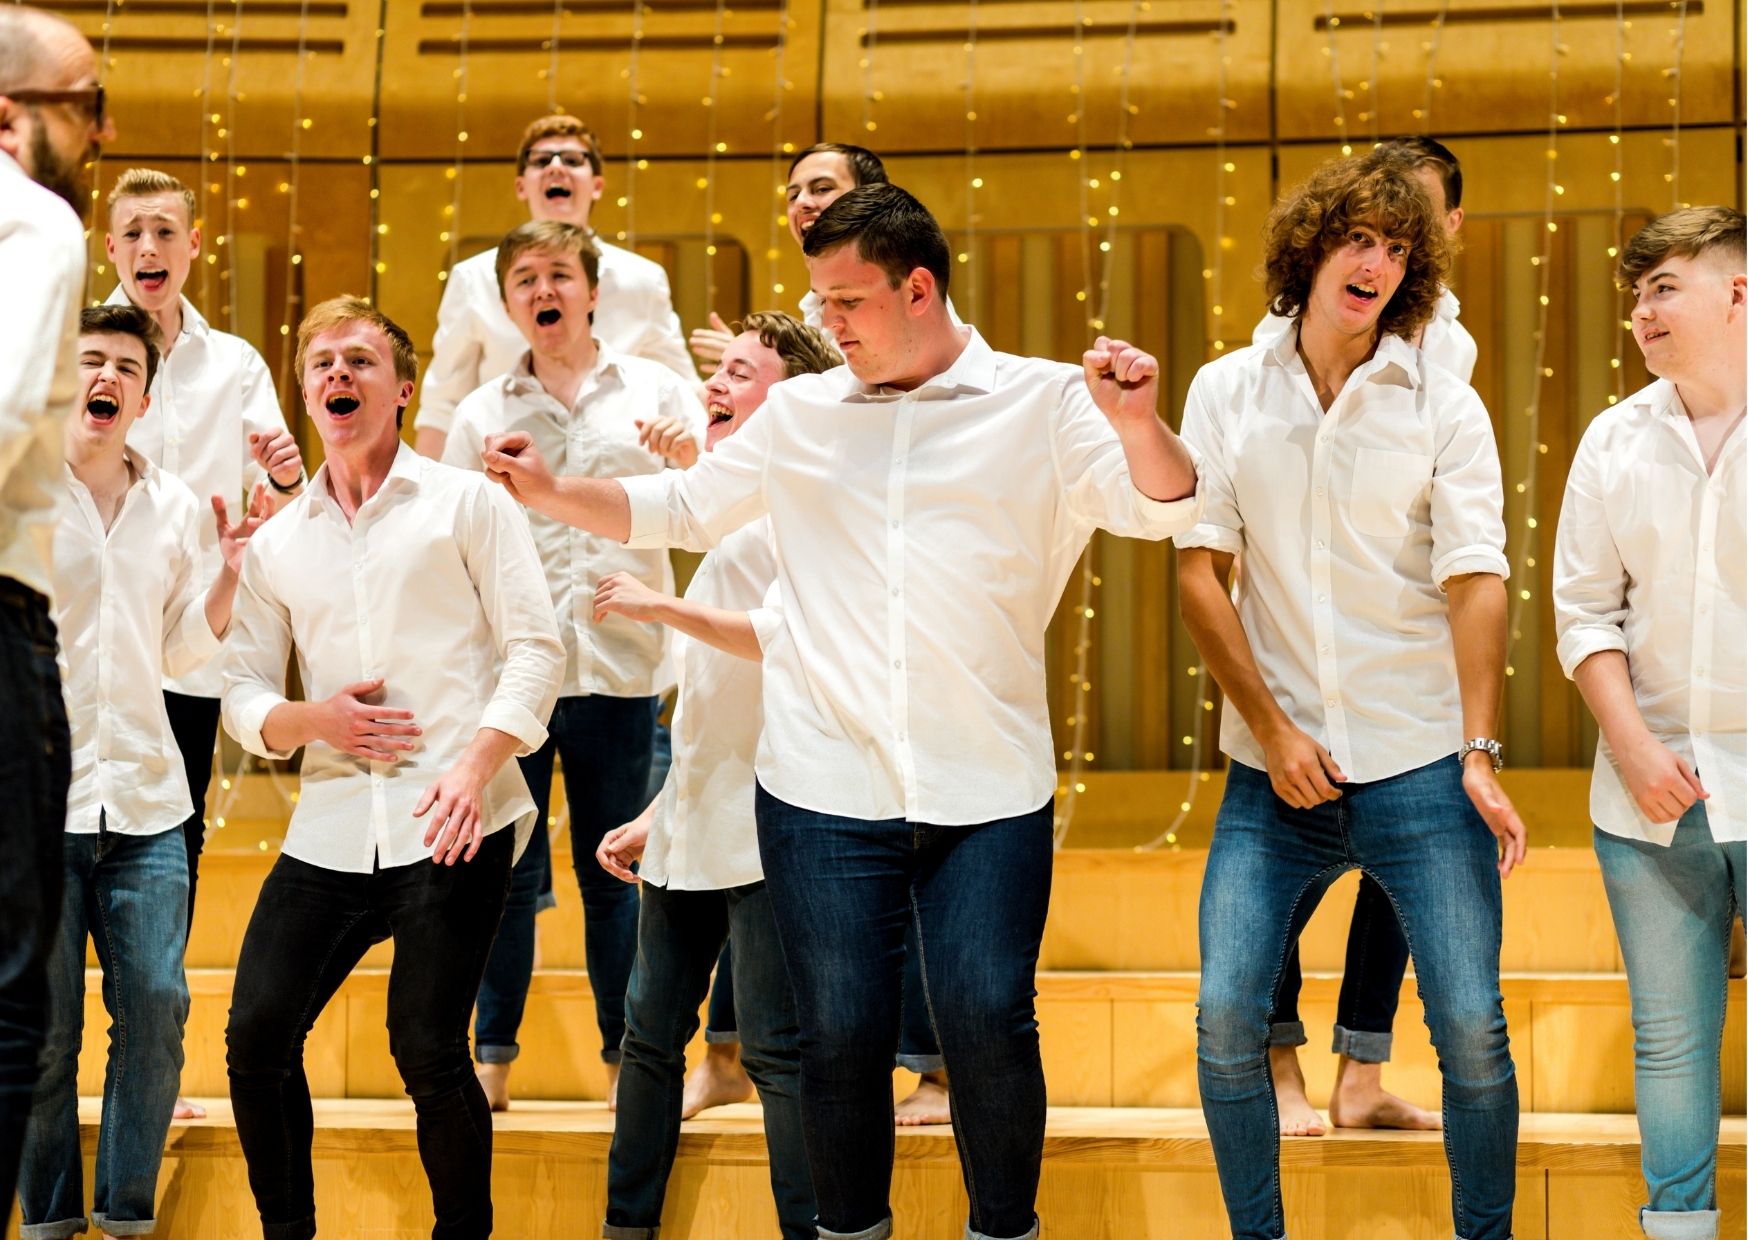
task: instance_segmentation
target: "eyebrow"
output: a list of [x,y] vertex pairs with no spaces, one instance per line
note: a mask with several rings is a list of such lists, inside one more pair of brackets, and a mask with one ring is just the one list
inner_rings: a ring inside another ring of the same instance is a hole
[[1675,279],[1680,279],[1679,274],[1669,269],[1665,269],[1641,278],[1638,283],[1644,283],[1666,278]]

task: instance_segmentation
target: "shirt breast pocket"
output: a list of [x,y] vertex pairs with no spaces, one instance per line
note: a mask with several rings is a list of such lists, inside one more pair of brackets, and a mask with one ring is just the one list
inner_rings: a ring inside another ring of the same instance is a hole
[[1349,510],[1354,529],[1363,534],[1380,538],[1403,538],[1409,533],[1413,518],[1429,486],[1433,469],[1433,458],[1422,454],[1363,448],[1356,453]]

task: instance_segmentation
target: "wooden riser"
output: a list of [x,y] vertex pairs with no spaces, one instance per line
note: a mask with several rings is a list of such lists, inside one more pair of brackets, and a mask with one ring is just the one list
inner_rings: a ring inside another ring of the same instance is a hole
[[[1203,849],[1159,852],[1071,849],[1058,853],[1041,967],[1052,969],[1194,970],[1198,968],[1197,909],[1206,853]],[[1506,883],[1502,968],[1510,972],[1619,972],[1623,967],[1596,861],[1589,849],[1551,848],[1533,851],[1528,864]],[[194,927],[187,960],[191,967],[232,967],[262,882],[276,854],[271,845],[265,850],[212,849],[203,857]],[[549,968],[583,968],[583,918],[575,875],[566,856],[560,856],[554,869],[558,906],[537,918],[538,960]],[[1349,874],[1333,887],[1302,937],[1302,961],[1309,970],[1341,970],[1358,878]],[[366,957],[369,964],[385,968],[392,952],[386,943]]]
[[[1168,1111],[1052,1110],[1038,1207],[1048,1236],[1100,1240],[1145,1236],[1187,1240],[1225,1240],[1227,1228],[1200,1114]],[[1341,1133],[1323,1139],[1283,1142],[1283,1193],[1294,1240],[1414,1240],[1449,1233],[1449,1183],[1438,1136]],[[1631,1117],[1525,1116],[1520,1134],[1515,1229],[1519,1240],[1633,1240],[1643,1189],[1638,1172],[1637,1132]],[[605,1206],[605,1160],[612,1120],[599,1106],[528,1105],[498,1118],[494,1157],[495,1234],[525,1240],[565,1240],[595,1234]],[[318,1103],[315,1157],[318,1218],[324,1235],[375,1240],[425,1240],[432,1227],[428,1192],[414,1146],[408,1103]],[[742,1240],[776,1233],[756,1108],[736,1106],[686,1125],[667,1199],[663,1233],[695,1240]],[[173,1127],[160,1179],[159,1236],[205,1240],[252,1240],[260,1232],[226,1107],[216,1102],[211,1121]],[[898,1235],[934,1240],[961,1235],[967,1208],[950,1136],[944,1129],[900,1131],[892,1200]],[[1721,1236],[1741,1235],[1744,1227],[1744,1125],[1725,1121],[1720,1159]],[[96,1141],[97,1106],[87,1099],[80,1108],[88,1165]]]
[[[1159,975],[1041,973],[1037,1006],[1045,1069],[1052,1102],[1063,1106],[1197,1107],[1194,1012],[1197,978],[1192,974]],[[1632,1035],[1624,976],[1507,976],[1502,985],[1524,1111],[1624,1113],[1633,1110]],[[586,974],[543,970],[535,975],[520,1039],[524,1051],[511,1076],[516,1097],[562,1100],[600,1099],[605,1088],[591,994]],[[386,1029],[387,975],[380,970],[360,970],[349,979],[313,1029],[306,1047],[306,1070],[316,1097],[399,1098],[403,1091],[389,1054]],[[227,970],[196,970],[189,975],[193,1003],[185,1040],[184,1092],[226,1095],[223,1039],[232,975]],[[1385,1076],[1393,1091],[1436,1108],[1441,1084],[1412,976],[1405,983],[1392,1062]],[[1312,1099],[1323,1106],[1333,1081],[1335,1061],[1327,1049],[1339,987],[1337,976],[1313,974],[1307,978],[1300,1007],[1312,1040],[1300,1053]],[[1722,1065],[1725,1112],[1744,1111],[1744,988],[1732,981]],[[79,1075],[81,1093],[101,1093],[108,1027],[95,971],[87,981],[86,1030]],[[701,1035],[690,1048],[693,1063],[702,1052]]]

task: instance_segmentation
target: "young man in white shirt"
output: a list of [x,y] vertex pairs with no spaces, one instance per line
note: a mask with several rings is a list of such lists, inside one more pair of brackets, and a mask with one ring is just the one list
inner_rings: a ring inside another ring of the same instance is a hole
[[764,646],[765,725],[755,766],[760,853],[800,1016],[805,1136],[824,1236],[879,1240],[891,1234],[892,1052],[898,1038],[905,935],[914,921],[931,1015],[954,1086],[954,1120],[976,1237],[1033,1237],[1046,1102],[1032,997],[1050,880],[1055,772],[1044,688],[1044,633],[1068,575],[1095,527],[1155,540],[1190,527],[1200,508],[1190,453],[1156,415],[1158,363],[1131,345],[1099,338],[1080,368],[993,352],[973,328],[954,328],[944,302],[951,261],[943,233],[924,207],[900,187],[876,184],[840,196],[806,235],[810,277],[846,367],[778,384],[758,418],[690,470],[627,480],[553,479],[524,435],[488,444],[486,468],[532,507],[629,544],[709,546],[769,513],[783,626]]
[[[1327,163],[1274,208],[1265,232],[1265,272],[1272,308],[1295,321],[1291,331],[1203,366],[1188,394],[1183,435],[1198,452],[1207,507],[1200,525],[1178,538],[1183,613],[1205,662],[1228,698],[1221,747],[1232,759],[1201,895],[1198,1081],[1233,1237],[1275,1240],[1285,1234],[1278,1174],[1280,1123],[1267,1057],[1277,985],[1298,933],[1335,877],[1357,866],[1377,883],[1402,921],[1445,1082],[1444,1121],[1458,1240],[1508,1240],[1511,1234],[1518,1100],[1498,981],[1502,877],[1523,857],[1524,829],[1495,777],[1506,629],[1503,499],[1491,421],[1476,395],[1408,343],[1433,310],[1449,260],[1447,238],[1429,199],[1399,155],[1385,149]],[[1244,561],[1236,606],[1227,586],[1237,556]]]
[[[245,339],[212,328],[183,294],[187,279],[201,249],[201,231],[194,226],[195,194],[176,178],[151,168],[125,169],[109,194],[106,251],[120,281],[108,300],[111,305],[136,305],[149,312],[157,323],[164,346],[151,391],[153,416],[135,422],[128,441],[137,452],[186,484],[204,504],[218,496],[233,508],[265,482],[268,502],[274,509],[300,490],[304,480],[301,453],[284,420],[270,374],[258,352]],[[189,871],[187,914],[191,926],[205,831],[205,808],[219,720],[223,677],[222,656],[165,681],[163,692],[171,730],[185,768],[193,809],[183,828]],[[219,572],[220,557],[215,533],[202,525],[203,571],[209,580]],[[196,1117],[203,1112],[178,1099],[178,1118]]]
[[51,546],[65,487],[62,430],[76,395],[78,311],[84,297],[85,245],[80,214],[91,200],[87,175],[101,142],[113,136],[94,50],[68,21],[26,5],[0,7],[0,269],[7,273],[6,297],[0,300],[0,755],[0,792],[10,812],[8,864],[0,868],[0,1213],[10,1209],[47,1019],[47,961],[60,911],[69,755],[67,719],[56,662],[51,599]]
[[[663,364],[689,383],[697,381],[673,306],[668,279],[660,264],[602,240],[591,228],[592,209],[606,188],[600,147],[591,129],[575,116],[556,114],[533,121],[524,132],[516,157],[515,193],[527,206],[531,221],[565,222],[590,234],[600,254],[599,298],[593,334],[613,350]],[[528,347],[506,313],[496,279],[496,251],[486,251],[459,262],[448,273],[415,422],[417,451],[440,460],[458,406],[472,390],[512,369]]]
[[[295,359],[306,409],[323,441],[326,459],[301,496],[261,530],[244,568],[223,701],[226,728],[253,754],[284,760],[303,747],[300,794],[278,859],[265,881],[239,954],[227,1034],[227,1061],[237,1130],[267,1240],[306,1240],[316,1234],[309,1091],[302,1064],[303,1039],[323,1008],[373,942],[395,940],[387,1017],[391,1051],[415,1108],[419,1147],[433,1194],[437,1238],[469,1240],[491,1233],[491,1117],[467,1053],[467,1023],[506,896],[514,856],[533,828],[533,801],[513,757],[539,748],[563,672],[564,654],[527,520],[480,478],[421,458],[399,440],[399,423],[416,378],[416,356],[407,334],[365,301],[341,297],[315,306],[299,328]],[[296,655],[306,700],[285,698],[286,663]]]
[[[601,580],[593,602],[598,615],[614,614],[674,627],[680,687],[674,720],[674,760],[660,795],[637,819],[608,833],[595,852],[599,866],[625,883],[640,883],[637,961],[627,990],[625,1053],[616,1127],[608,1162],[608,1202],[603,1235],[618,1240],[655,1240],[680,1129],[686,1050],[719,958],[729,942],[745,1067],[756,1082],[762,1106],[780,1233],[788,1240],[812,1240],[817,1212],[802,1139],[795,1004],[758,856],[752,765],[762,721],[758,638],[751,613],[760,610],[777,574],[768,521],[760,520],[729,535],[701,562],[683,599],[659,592],[629,573],[616,572]],[[705,450],[710,451],[754,417],[771,386],[793,376],[832,369],[841,359],[822,333],[778,312],[748,315],[705,388],[711,422]],[[766,632],[774,632],[776,618],[764,613]]]
[[[20,1170],[21,1240],[53,1240],[87,1230],[76,1084],[84,1011],[87,938],[93,942],[104,975],[103,998],[113,1023],[90,1219],[105,1237],[153,1231],[158,1174],[183,1060],[182,1035],[189,1000],[181,962],[189,881],[180,829],[192,805],[182,765],[165,743],[170,730],[159,681],[212,658],[228,628],[245,542],[269,512],[262,496],[234,527],[219,498],[203,504],[180,482],[127,445],[130,428],[152,403],[147,393],[159,361],[152,317],[135,306],[104,306],[82,310],[78,358],[85,391],[64,438],[69,497],[54,544],[55,600],[73,748],[60,928],[50,961],[49,1032]],[[200,530],[212,525],[222,557],[217,578],[208,579]]]
[[1584,433],[1569,473],[1556,542],[1554,600],[1561,665],[1577,684],[1601,729],[1590,802],[1596,848],[1628,975],[1635,1031],[1636,1099],[1648,1200],[1638,1219],[1651,1240],[1714,1240],[1719,1226],[1715,1181],[1719,1118],[1719,1075],[1731,923],[1744,911],[1745,842],[1748,829],[1748,676],[1743,633],[1748,630],[1748,447],[1744,428],[1748,284],[1743,215],[1725,206],[1675,210],[1645,226],[1623,249],[1615,279],[1633,295],[1632,331],[1656,382],[1597,415]]
[[[605,833],[633,818],[647,802],[657,695],[672,683],[666,631],[660,625],[592,614],[594,583],[612,571],[629,571],[656,590],[672,591],[675,579],[665,550],[634,551],[532,512],[528,516],[567,653],[565,677],[544,743],[520,761],[538,811],[536,836],[519,862],[480,994],[474,1033],[479,1075],[494,1109],[508,1106],[508,1079],[532,973],[537,900],[551,885],[546,822],[555,755],[562,760],[575,866],[584,906],[585,950],[612,1102],[625,1026],[625,989],[637,947],[637,894],[601,871],[592,858]],[[704,436],[705,413],[688,386],[662,365],[613,351],[593,335],[590,321],[598,299],[599,249],[583,229],[551,220],[529,222],[510,232],[495,251],[502,305],[527,345],[513,368],[462,400],[445,447],[444,463],[478,471],[486,436],[526,430],[555,469],[584,476],[659,472],[668,461],[644,442],[642,427],[660,422],[673,429],[662,446],[678,461],[695,460]]]
[[[1377,883],[1362,873],[1351,922],[1331,1044],[1339,1062],[1329,1104],[1330,1120],[1336,1127],[1438,1129],[1440,1116],[1382,1089],[1382,1065],[1391,1055],[1394,1021],[1410,951],[1392,907]],[[1282,1136],[1321,1136],[1325,1131],[1324,1119],[1309,1102],[1296,1050],[1308,1040],[1297,1007],[1302,978],[1297,944],[1286,962],[1271,1026],[1270,1057]],[[1435,138],[1415,134],[1386,141],[1382,147],[1401,158],[1425,191],[1448,237],[1455,241],[1464,219],[1462,170],[1456,156]],[[1413,339],[1426,359],[1468,384],[1478,352],[1474,341],[1458,320],[1460,305],[1448,286],[1442,287],[1434,313]],[[1252,337],[1255,344],[1270,345],[1293,326],[1293,319],[1269,312]]]

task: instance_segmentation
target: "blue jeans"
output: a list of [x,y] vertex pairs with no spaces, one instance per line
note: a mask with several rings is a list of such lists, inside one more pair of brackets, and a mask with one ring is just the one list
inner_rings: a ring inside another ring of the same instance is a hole
[[545,838],[555,755],[562,763],[570,822],[572,857],[584,907],[585,963],[595,1001],[604,1063],[618,1063],[623,1036],[626,987],[636,949],[638,890],[604,871],[593,856],[605,833],[636,818],[646,806],[655,718],[650,697],[625,698],[591,695],[559,698],[550,722],[548,741],[539,751],[518,760],[537,807],[536,833],[514,869],[503,918],[479,991],[475,1022],[475,1058],[484,1063],[509,1063],[520,1053],[517,1039],[533,968],[536,913],[543,887],[550,889],[550,848]]
[[943,828],[901,819],[866,821],[807,810],[780,801],[759,787],[756,798],[760,853],[799,1013],[804,1133],[819,1207],[819,1236],[877,1240],[890,1235],[894,1118],[890,1071],[899,1038],[906,934],[914,927],[924,995],[953,1086],[952,1111],[973,1237],[1030,1237],[1036,1234],[1035,1206],[1043,1143],[1046,1100],[1034,1007],[1036,969],[1052,877],[1052,807],[979,825]]
[[[1393,1039],[1392,1030],[1409,955],[1407,942],[1388,896],[1371,877],[1362,874],[1348,934],[1344,969],[1332,1039],[1332,1051],[1363,1063],[1385,1063],[1390,1057]],[[1299,949],[1296,941],[1283,970],[1271,1020],[1270,1046],[1300,1046],[1307,1041],[1297,1005],[1302,982]]]
[[0,795],[7,813],[5,864],[0,865],[0,1212],[10,1210],[48,1022],[47,962],[54,947],[56,926],[61,911],[66,803],[70,777],[70,739],[56,660],[57,636],[47,600],[10,578],[0,577]]
[[1494,839],[1462,790],[1460,764],[1448,757],[1389,779],[1343,786],[1341,799],[1304,811],[1277,799],[1265,773],[1232,763],[1202,886],[1199,925],[1202,970],[1198,1020],[1198,1082],[1233,1236],[1238,1240],[1279,1240],[1285,1233],[1280,1189],[1278,1115],[1267,1058],[1272,1003],[1287,956],[1322,895],[1338,875],[1357,866],[1374,879],[1395,907],[1416,964],[1418,986],[1443,1076],[1444,1139],[1451,1174],[1453,1223],[1458,1240],[1510,1240],[1519,1104],[1497,973],[1501,939],[1501,891]]
[[1720,1059],[1726,1004],[1730,927],[1744,907],[1745,844],[1713,842],[1703,801],[1684,814],[1668,847],[1595,832],[1594,843],[1627,970],[1635,1035],[1635,1091],[1642,1146],[1642,1167],[1650,1200],[1639,1216],[1644,1233],[1655,1240],[1712,1240],[1718,1229],[1715,1176],[1720,1113]]
[[812,1240],[816,1210],[802,1134],[798,1039],[794,1000],[765,883],[720,890],[673,890],[644,883],[641,888],[637,957],[630,980],[616,1125],[608,1161],[608,1204],[603,1235],[618,1240],[654,1240],[679,1139],[686,1046],[698,1026],[697,1014],[724,943],[733,938],[736,994],[744,1000],[742,1061],[762,1101],[771,1184],[784,1240]]
[[84,1023],[86,939],[93,939],[103,974],[103,1001],[112,1021],[94,1180],[92,1221],[115,1236],[151,1233],[159,1169],[183,1063],[183,1032],[190,1001],[182,966],[189,885],[185,839],[179,828],[152,835],[68,834],[65,840],[64,892],[60,926],[49,964],[49,1030],[20,1170],[21,1240],[56,1240],[86,1231],[77,1089],[78,1060]]

